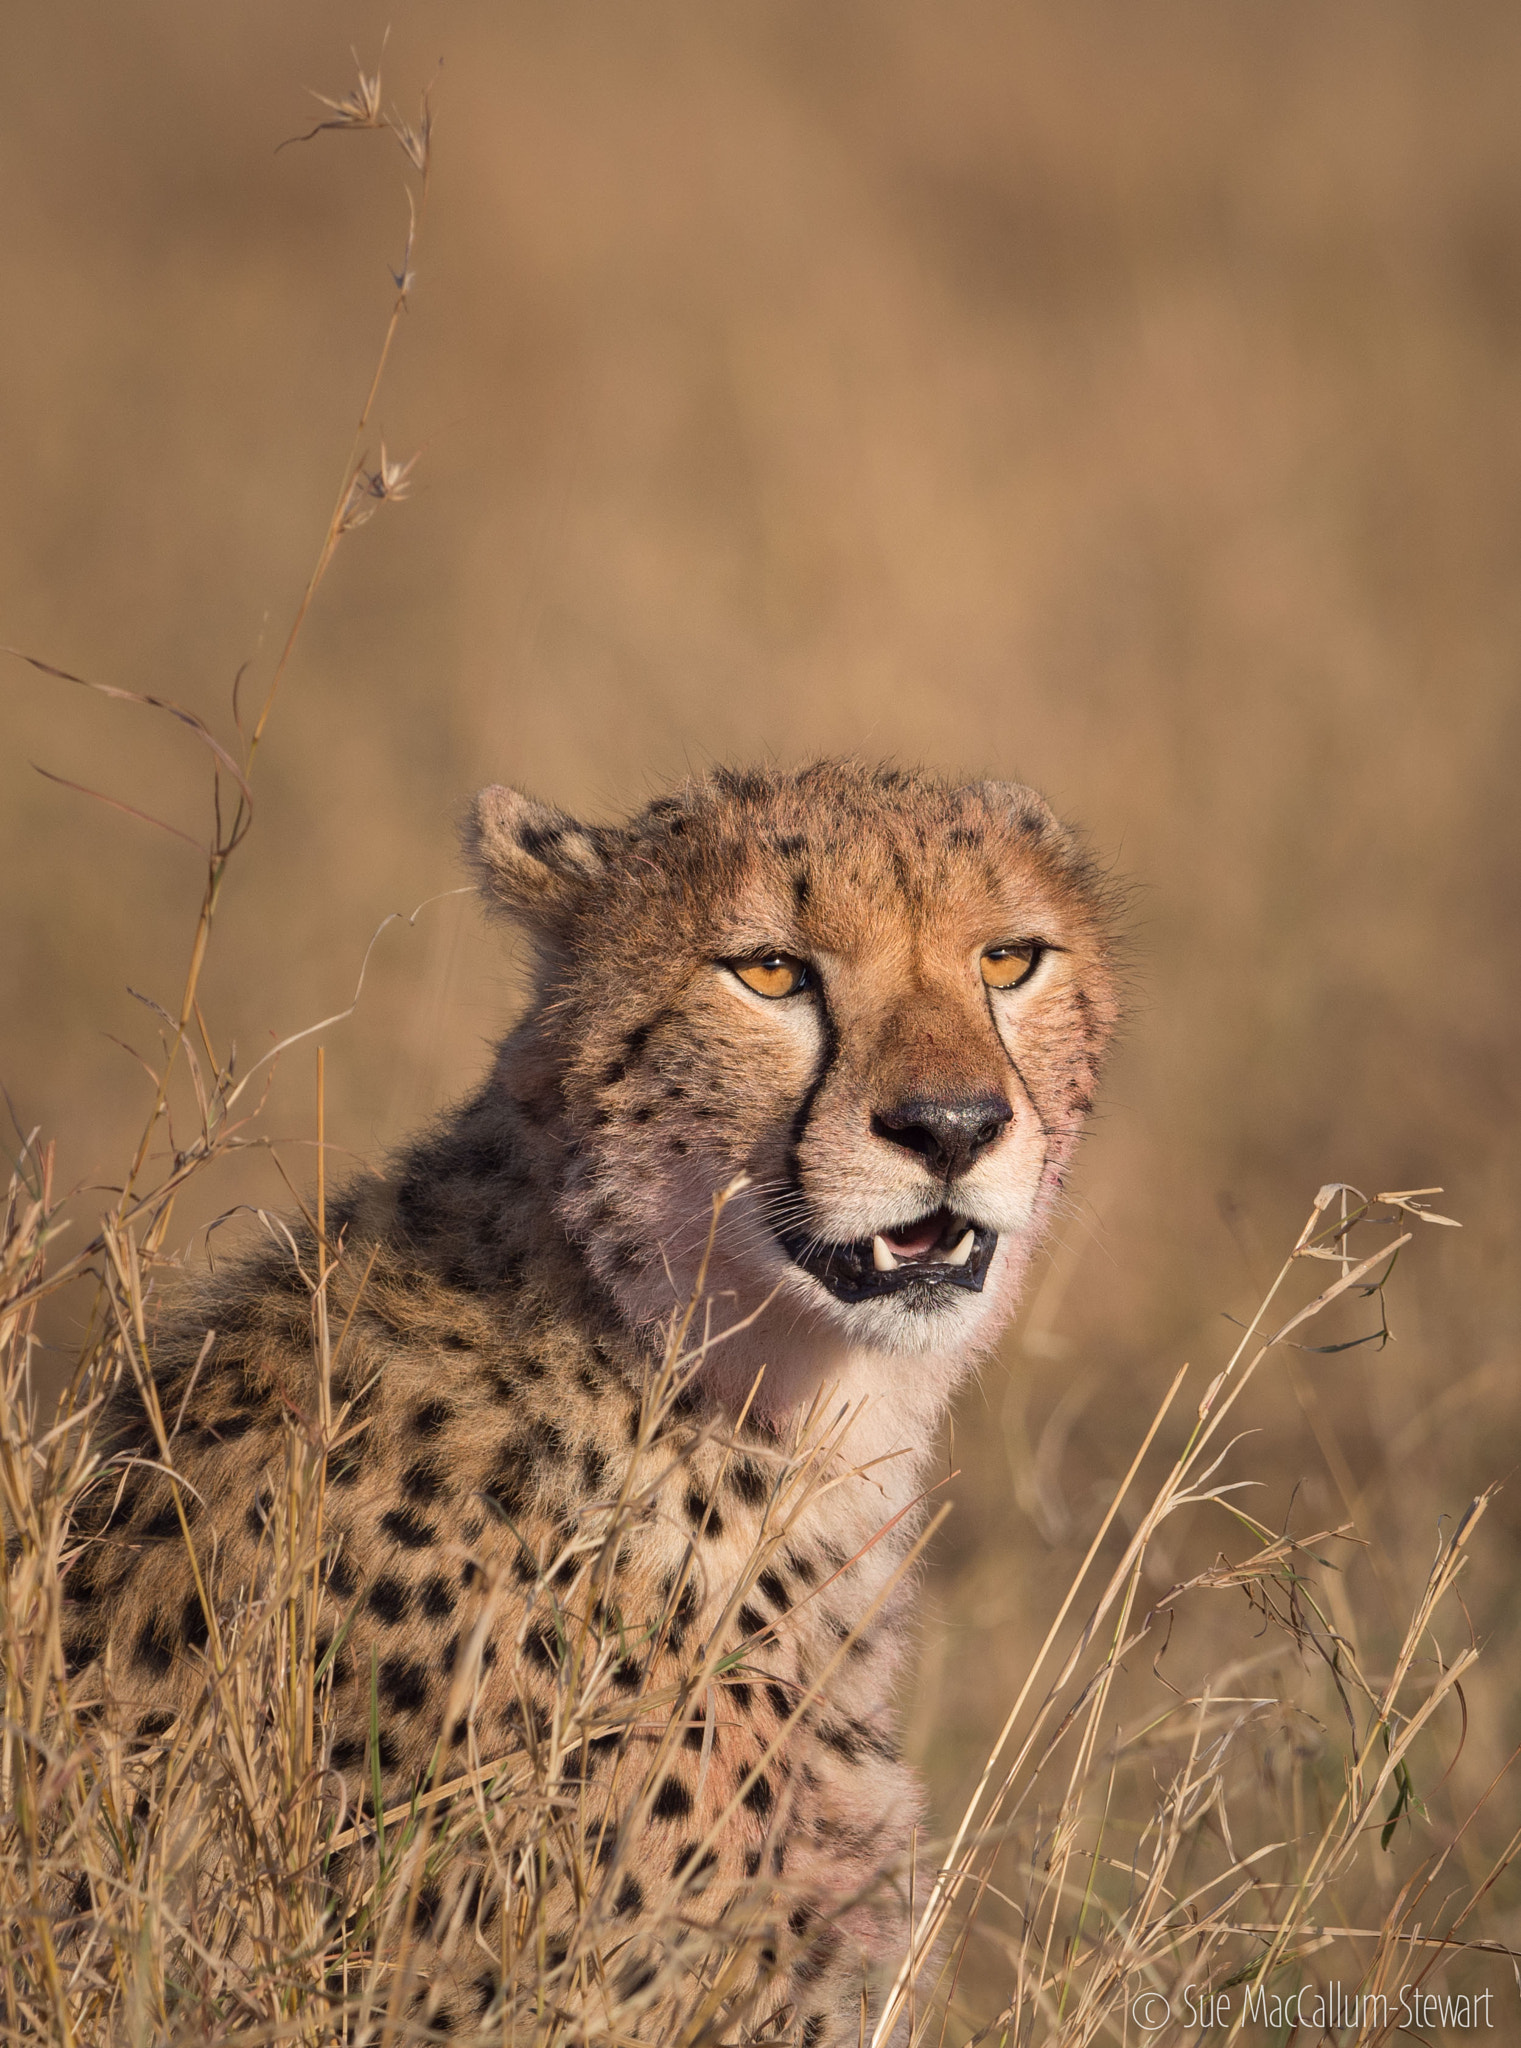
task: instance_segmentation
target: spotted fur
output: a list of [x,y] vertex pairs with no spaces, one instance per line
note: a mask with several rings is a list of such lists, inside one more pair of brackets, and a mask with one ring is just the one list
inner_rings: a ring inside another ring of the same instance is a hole
[[[623,827],[590,827],[503,789],[478,798],[465,838],[488,902],[530,930],[538,961],[533,999],[478,1093],[390,1166],[350,1187],[328,1221],[343,1254],[328,1292],[343,1440],[328,1453],[324,1628],[343,1634],[325,1742],[356,1802],[368,1772],[372,1690],[388,1801],[449,1759],[532,1760],[548,1739],[567,1657],[598,1673],[606,1725],[560,1758],[560,1776],[635,2003],[655,1903],[677,1897],[688,1929],[752,1930],[753,1963],[734,1980],[734,2009],[816,2047],[857,2038],[863,1970],[903,1941],[902,1869],[920,1795],[897,1750],[892,1701],[909,1646],[913,1592],[903,1562],[922,1526],[926,1459],[949,1392],[1004,1325],[1079,1133],[1114,1016],[1108,900],[1073,838],[1029,790],[823,763],[796,773],[719,773],[653,803]],[[309,1231],[199,1286],[156,1332],[155,1381],[208,1594],[197,1594],[168,1481],[138,1464],[70,1574],[66,1649],[85,1693],[94,1678],[150,1739],[198,1696],[210,1634],[262,1581],[288,1419],[315,1413]],[[998,1237],[984,1285],[844,1302],[786,1252],[786,1233],[860,1240],[949,1202]],[[462,1866],[426,1891],[420,1918],[475,1963],[440,1965],[425,2016],[442,2025],[491,2008],[498,1897]],[[891,1135],[894,1104],[986,1099],[1007,1103],[1007,1128],[954,1174]],[[658,1411],[650,1396],[672,1317],[704,1282],[714,1344]],[[753,995],[731,964],[770,949],[809,962],[813,985],[783,1005]],[[995,996],[978,977],[982,950],[1015,938],[1046,947],[1028,989]],[[157,1456],[139,1407],[122,1417],[126,1448]],[[713,1198],[739,1179],[712,1235]]]

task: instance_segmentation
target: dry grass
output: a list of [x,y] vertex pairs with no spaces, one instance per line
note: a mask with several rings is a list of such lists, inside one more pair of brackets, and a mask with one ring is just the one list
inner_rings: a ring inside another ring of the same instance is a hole
[[[110,1196],[57,1201],[49,1150],[24,1147],[6,1228],[5,1962],[12,2034],[82,2040],[384,2033],[426,1859],[488,1811],[392,1816],[331,1921],[321,1859],[344,1827],[320,1783],[321,1678],[303,1621],[332,1416],[292,1430],[266,1597],[209,1661],[205,1712],[161,1758],[142,1813],[119,1751],[72,1720],[58,1655],[59,1576],[81,1492],[112,1481],[92,1433],[105,1389],[151,1361],[151,1294],[195,1225],[283,1198],[267,1162],[301,1183],[232,1037],[311,1010],[312,952],[375,922],[352,877],[424,895],[445,796],[502,769],[594,803],[697,747],[973,749],[1076,797],[1158,885],[1149,942],[1158,986],[1090,1171],[1111,1256],[1071,1226],[977,1427],[958,1434],[960,1512],[938,1539],[940,1604],[915,1717],[946,1823],[908,1872],[917,1932],[898,1995],[921,2038],[999,2041],[1139,2039],[1133,1997],[1310,1984],[1366,1991],[1493,1989],[1504,2029],[1516,1940],[1514,1508],[1503,1493],[1485,1525],[1472,1626],[1452,1586],[1516,1425],[1505,1301],[1516,1204],[1501,1137],[1513,974],[1493,948],[1514,906],[1508,686],[1517,641],[1509,569],[1516,252],[1513,23],[1479,8],[1466,41],[1415,10],[1338,30],[1293,11],[1269,33],[1184,10],[1139,45],[1116,11],[1084,6],[1061,31],[965,8],[955,37],[849,15],[826,37],[784,12],[776,45],[669,19],[671,68],[615,40],[586,53],[570,30],[470,30],[489,63],[505,48],[528,84],[473,131],[472,183],[487,193],[499,148],[534,201],[507,209],[524,310],[507,357],[522,434],[491,415],[481,476],[441,449],[459,524],[347,543],[365,514],[427,479],[385,454],[368,365],[343,364],[368,397],[290,637],[224,742],[219,688],[185,688],[225,800],[203,840],[174,775],[137,743],[25,704],[17,744],[115,791],[170,784],[163,820],[206,856],[192,941],[140,1117],[77,1031],[143,956],[160,986],[181,933],[128,901],[171,885],[170,836],[107,890],[122,842],[7,780],[7,887],[18,893],[12,1075]],[[203,365],[229,346],[102,264],[112,317],[147,318],[146,417],[182,379],[212,432],[172,472],[217,510],[217,554],[178,538],[158,620],[138,608],[139,537],[194,530],[116,414],[101,427],[134,516],[66,530],[37,469],[11,551],[45,601],[10,604],[58,664],[226,665],[218,583],[232,561],[247,593],[302,578],[291,512],[259,542],[262,508],[297,497],[256,447],[276,402],[262,371],[354,275],[350,210],[310,240],[277,219],[268,284],[234,409]],[[1214,1355],[1204,1307],[1235,1296],[1307,1177],[1445,1178],[1455,1162],[1472,1249],[1416,1268],[1394,1350],[1242,1352],[1210,1412],[1148,1422],[1156,1357]],[[318,1174],[340,1141],[370,1150],[377,1088],[392,1131],[427,1106],[499,1013],[488,969],[444,911],[420,992],[388,958],[336,1077]],[[388,130],[415,182],[380,368],[412,296],[433,140],[427,104]],[[612,297],[583,385],[565,369],[569,251]],[[279,699],[292,740],[260,761],[263,867],[243,855],[255,758],[301,630],[314,683]],[[598,1719],[596,1676],[583,1673],[533,1785],[500,1789],[550,1812],[551,1767]],[[502,363],[435,353],[418,374],[473,419]],[[713,222],[743,222],[748,265],[661,287],[662,262],[721,241]],[[729,212],[695,197],[696,107],[717,111]],[[553,2034],[532,1941],[516,1966],[517,2039]],[[457,194],[476,241],[438,267],[489,275],[503,216]],[[67,422],[81,386],[39,353],[18,382]],[[430,695],[454,608],[473,623],[451,710]],[[219,162],[226,128],[195,115],[163,145],[175,162]],[[303,485],[331,393],[317,390],[280,452]],[[203,86],[214,68],[170,8],[167,77]],[[341,127],[386,127],[378,82],[324,103]],[[637,249],[656,309],[610,286],[620,234]],[[85,1872],[91,1899],[62,1949],[49,1914]],[[1250,1470],[1273,1507],[1254,1522],[1218,1490]],[[1225,1411],[1263,1432],[1211,1474]],[[323,628],[309,603],[339,557],[352,578]],[[46,284],[52,243],[26,229],[16,262]],[[284,88],[294,25],[281,19],[264,58]],[[304,1083],[270,1098],[288,1127],[308,1125]],[[1116,1484],[1143,1438],[1165,1477]],[[204,216],[219,249],[240,247],[232,204]],[[1426,123],[1439,144],[1406,163],[1397,139]],[[232,318],[243,286],[195,279]],[[241,902],[244,922],[218,954],[212,925]],[[1019,122],[984,88],[1018,76]],[[567,1964],[591,1982],[602,1931]],[[808,203],[765,183],[781,159]],[[1097,1361],[1087,1412],[1073,1357]],[[69,74],[89,113],[91,56]],[[520,674],[497,702],[500,648]],[[1033,1529],[1010,1534],[1011,1487]]]

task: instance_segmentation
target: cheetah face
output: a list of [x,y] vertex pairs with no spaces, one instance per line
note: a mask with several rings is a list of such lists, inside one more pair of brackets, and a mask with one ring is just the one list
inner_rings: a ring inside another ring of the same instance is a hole
[[[540,951],[537,1004],[505,1054],[498,1084],[508,1091],[532,1075],[537,1120],[554,1124],[563,1157],[562,1219],[631,1324],[656,1326],[701,1286],[720,1326],[756,1318],[772,1351],[824,1332],[879,1353],[975,1356],[1001,1330],[1079,1134],[1114,1017],[1109,902],[1078,846],[1036,795],[1014,784],[947,785],[922,777],[828,763],[793,774],[718,775],[653,804],[623,828],[587,827],[505,790],[478,798],[469,843],[489,897],[531,926]],[[742,1180],[713,1223],[715,1197]]]

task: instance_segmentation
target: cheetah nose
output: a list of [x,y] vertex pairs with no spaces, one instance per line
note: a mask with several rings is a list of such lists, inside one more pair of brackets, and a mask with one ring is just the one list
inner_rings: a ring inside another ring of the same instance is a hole
[[932,1170],[948,1181],[967,1170],[979,1155],[995,1143],[1014,1116],[1011,1105],[999,1094],[987,1093],[968,1099],[943,1100],[924,1097],[912,1098],[872,1117],[873,1134],[923,1157]]

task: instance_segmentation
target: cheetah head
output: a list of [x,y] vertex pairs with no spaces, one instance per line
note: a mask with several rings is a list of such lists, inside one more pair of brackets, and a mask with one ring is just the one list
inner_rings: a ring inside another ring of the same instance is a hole
[[528,1018],[504,1047],[494,1083],[555,1138],[562,1223],[631,1324],[653,1331],[697,1288],[719,1191],[745,1177],[719,1218],[703,1283],[719,1326],[744,1324],[743,1338],[714,1348],[746,1385],[762,1359],[773,1403],[807,1378],[800,1362],[832,1347],[964,1364],[986,1349],[1006,1322],[1085,1118],[1115,1013],[1110,896],[1073,836],[1030,789],[1001,782],[954,786],[926,776],[828,761],[794,772],[719,772],[657,800],[623,826],[589,826],[504,787],[482,791],[467,822],[467,849],[488,901],[527,927],[537,946],[536,995]]

